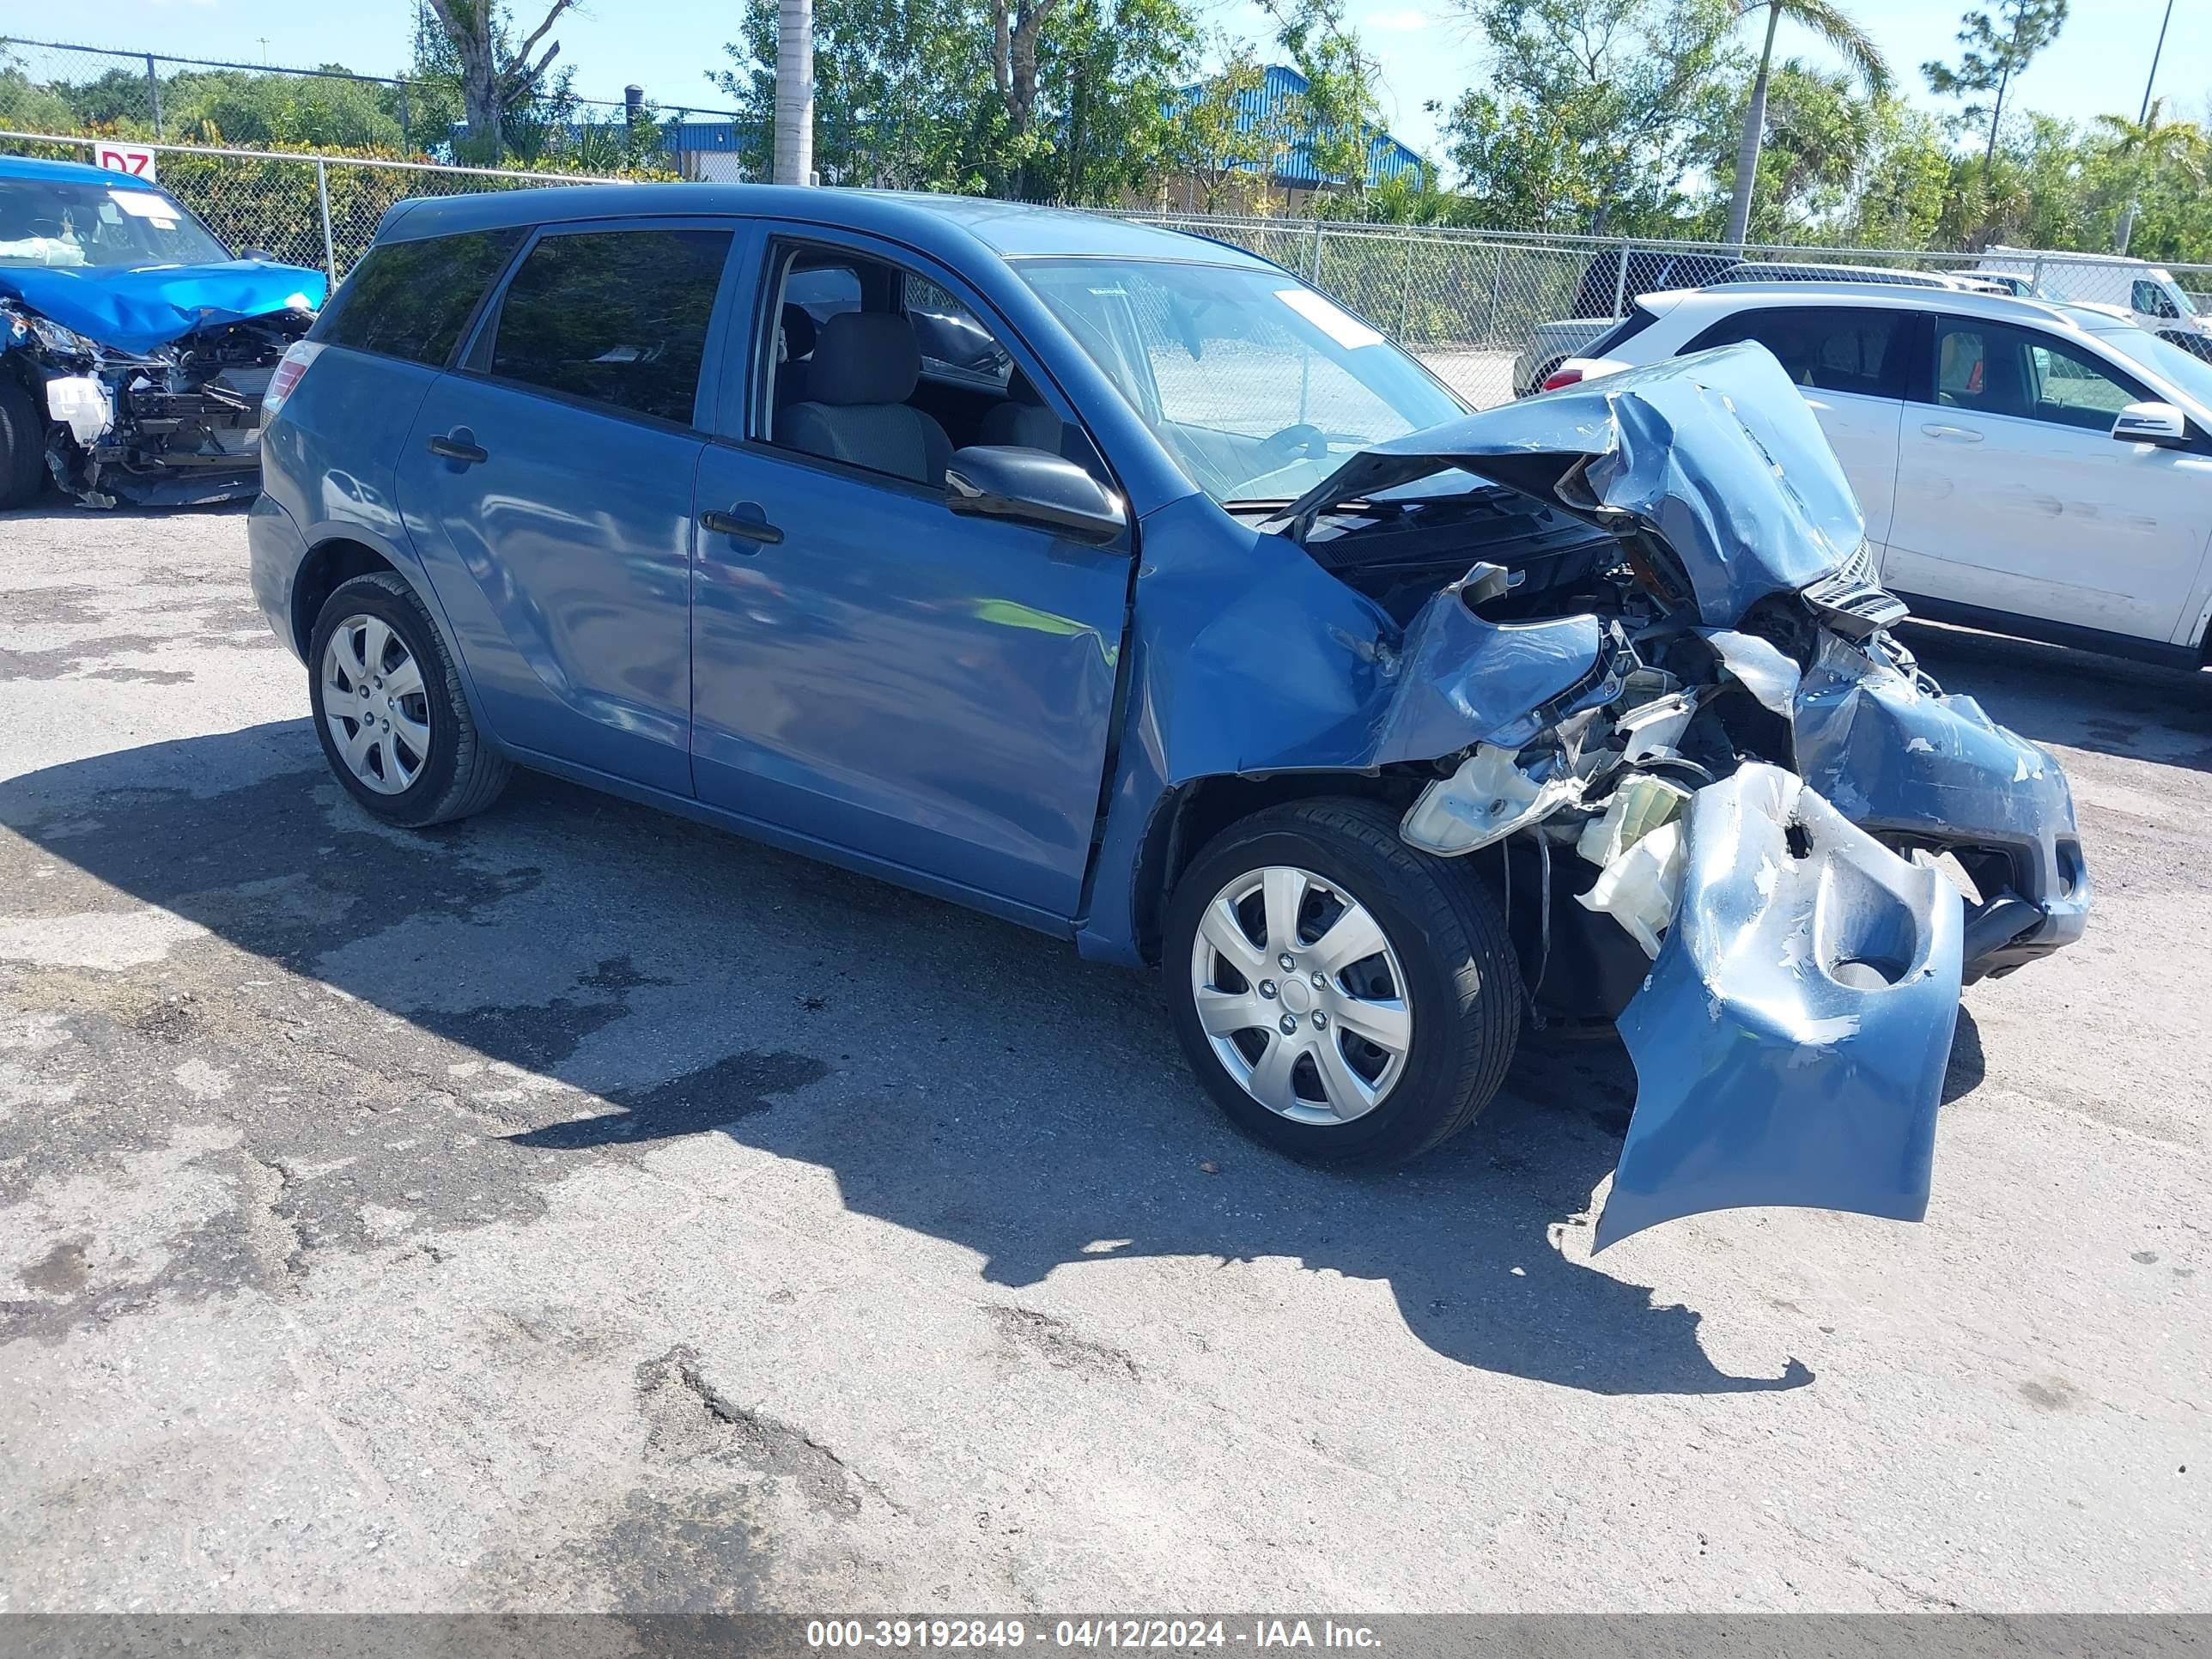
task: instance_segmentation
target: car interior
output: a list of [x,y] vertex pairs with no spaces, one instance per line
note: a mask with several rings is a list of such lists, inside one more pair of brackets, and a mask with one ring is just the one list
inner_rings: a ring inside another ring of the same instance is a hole
[[1727,319],[1702,332],[1686,350],[1751,340],[1766,347],[1796,385],[1811,388],[1890,398],[1901,396],[1904,380],[1895,356],[1902,343],[1893,313],[1831,308],[1783,308],[1748,310]]
[[843,252],[799,246],[786,252],[779,285],[769,410],[769,443],[923,484],[940,484],[952,453],[970,445],[1017,446],[1070,457],[1103,477],[1085,441],[1060,419],[970,308],[933,282],[905,268]]
[[1984,414],[2009,416],[2108,434],[2120,410],[2142,394],[2119,384],[2087,361],[2022,331],[2001,326],[1964,326],[1947,322],[1939,328],[1937,395],[1939,404]]

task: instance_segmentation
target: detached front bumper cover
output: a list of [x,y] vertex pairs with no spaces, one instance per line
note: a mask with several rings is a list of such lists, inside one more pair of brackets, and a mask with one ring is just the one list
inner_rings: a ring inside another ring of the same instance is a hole
[[1900,859],[1781,769],[1755,763],[1694,795],[1687,814],[1681,892],[1675,917],[1645,984],[1619,1022],[1640,1079],[1636,1108],[1594,1245],[1598,1249],[1666,1219],[1751,1205],[1814,1206],[1917,1221],[1927,1211],[1936,1119],[1959,1007],[1962,900],[1936,869]]

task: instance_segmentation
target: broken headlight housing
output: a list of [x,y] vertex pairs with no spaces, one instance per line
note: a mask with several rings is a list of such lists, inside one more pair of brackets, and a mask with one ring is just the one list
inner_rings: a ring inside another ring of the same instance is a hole
[[33,313],[19,313],[15,319],[23,331],[50,352],[65,357],[95,362],[102,356],[102,349],[97,343],[56,322]]

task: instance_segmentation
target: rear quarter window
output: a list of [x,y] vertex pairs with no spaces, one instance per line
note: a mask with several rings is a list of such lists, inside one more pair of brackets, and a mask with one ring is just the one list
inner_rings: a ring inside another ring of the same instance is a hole
[[641,228],[549,234],[537,243],[509,283],[494,329],[489,371],[491,376],[685,425],[691,423],[705,342],[732,234],[727,231]]
[[310,336],[313,340],[441,368],[449,361],[475,310],[526,234],[522,228],[382,244],[373,247],[341,285],[322,312]]
[[1604,358],[1658,321],[1657,313],[1636,304],[1631,307],[1626,316],[1586,346],[1577,355],[1594,358]]

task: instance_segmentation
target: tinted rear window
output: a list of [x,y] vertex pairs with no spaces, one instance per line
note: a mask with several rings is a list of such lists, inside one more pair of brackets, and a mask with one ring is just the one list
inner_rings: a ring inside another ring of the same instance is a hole
[[1685,353],[1738,342],[1754,341],[1765,346],[1800,386],[1898,399],[1905,394],[1905,360],[1911,322],[1922,313],[1887,309],[1790,306],[1745,310],[1713,325],[1683,348]]
[[337,289],[319,319],[311,337],[326,343],[374,352],[434,367],[446,365],[477,306],[526,234],[521,228],[384,244],[373,247]]
[[496,325],[489,372],[495,376],[688,425],[691,422],[706,335],[732,235],[726,231],[640,229],[548,235],[533,246],[507,287]]

